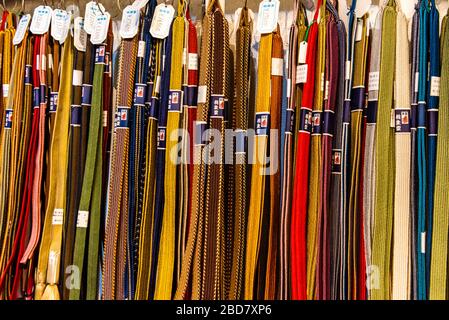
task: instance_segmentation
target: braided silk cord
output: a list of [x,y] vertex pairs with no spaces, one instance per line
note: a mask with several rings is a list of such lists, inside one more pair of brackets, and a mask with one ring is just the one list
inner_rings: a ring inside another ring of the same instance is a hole
[[434,224],[432,238],[432,250],[430,276],[429,299],[434,300],[442,300],[447,299],[447,280],[448,235],[447,231],[449,226],[449,221],[447,213],[447,207],[448,203],[445,199],[447,195],[449,176],[448,167],[445,163],[448,157],[447,153],[449,150],[447,146],[448,138],[448,131],[444,129],[448,126],[448,99],[449,87],[448,89],[449,62],[448,58],[449,38],[448,21],[449,17],[447,13],[443,19],[441,33],[441,83],[439,120],[438,127],[438,134],[439,138],[436,155],[435,193],[434,196],[435,205],[433,214]]
[[359,236],[358,236],[360,228],[359,223],[359,216],[361,212],[358,207],[360,175],[362,140],[362,130],[363,112],[365,101],[365,75],[368,45],[368,16],[366,15],[356,21],[357,27],[363,29],[355,32],[362,34],[360,38],[355,40],[353,60],[354,59],[351,100],[350,140],[350,159],[349,165],[351,169],[350,180],[350,186],[348,220],[348,255],[347,259],[348,267],[348,299],[354,300],[357,299],[357,288],[358,260]]
[[316,286],[317,298],[325,300],[330,299],[331,285],[330,287],[331,273],[331,256],[330,243],[331,237],[329,236],[330,224],[331,196],[332,148],[335,131],[332,127],[332,122],[335,117],[338,81],[339,67],[338,57],[339,53],[338,28],[339,20],[338,14],[330,0],[326,4],[330,14],[327,26],[326,45],[324,103],[322,126],[322,148],[321,153],[323,164],[321,176],[321,184],[320,197],[321,209],[319,213],[318,238],[318,250],[316,280]]
[[407,162],[411,155],[411,142],[409,121],[410,115],[410,80],[409,47],[407,39],[407,21],[402,12],[398,12],[397,21],[397,30],[396,41],[397,45],[396,56],[395,107],[395,168],[396,166],[395,178],[393,235],[392,290],[392,299],[399,300],[408,300],[410,297],[410,265],[409,261],[410,233],[410,162]]
[[376,193],[374,214],[372,264],[378,267],[379,287],[371,289],[371,299],[389,299],[390,295],[390,264],[391,242],[393,215],[393,200],[394,188],[393,184],[394,168],[391,164],[394,163],[394,137],[391,125],[391,112],[393,100],[393,86],[394,74],[390,70],[394,70],[395,62],[395,52],[396,20],[397,14],[395,5],[395,1],[391,0],[384,9],[382,21],[382,36],[381,59],[379,86],[379,101],[377,117],[375,154],[376,177],[375,186]]
[[182,1],[178,7],[178,15],[174,20],[172,28],[173,35],[171,53],[170,87],[166,133],[165,176],[164,187],[168,191],[164,193],[164,208],[161,234],[162,242],[159,250],[158,267],[155,291],[155,299],[171,299],[172,295],[173,278],[175,259],[175,245],[176,241],[175,236],[175,220],[179,217],[176,204],[178,188],[177,187],[177,174],[178,156],[173,157],[173,150],[178,142],[178,134],[177,130],[179,129],[183,101],[181,92],[183,75],[182,60],[183,54],[185,25],[183,13],[184,10]]
[[[375,188],[375,142],[377,114],[379,82],[380,59],[381,39],[382,34],[381,30],[383,10],[382,7],[377,15],[374,27],[371,30],[371,46],[369,72],[370,79],[368,83],[367,121],[365,134],[363,162],[364,163],[363,172],[363,200],[362,200],[364,219],[363,223],[364,227],[363,233],[365,248],[365,264],[367,268],[367,277],[371,274],[372,265],[371,258],[373,231],[374,210]],[[367,290],[368,299],[371,291]],[[367,287],[371,286],[369,280]]]
[[417,162],[417,120],[418,90],[418,76],[417,76],[419,68],[419,6],[415,6],[415,12],[413,16],[412,23],[411,46],[412,44],[411,61],[411,86],[412,90],[411,99],[411,159],[410,163],[411,171],[410,179],[411,183],[410,188],[410,223],[410,228],[411,246],[410,250],[411,260],[411,298],[416,301],[417,297],[417,258],[418,252],[416,248],[417,228],[417,195],[418,185]]
[[307,78],[303,90],[303,94],[301,98],[301,104],[300,115],[301,121],[298,133],[294,181],[292,211],[291,236],[292,294],[292,298],[304,300],[307,298],[307,270],[306,266],[307,256],[306,246],[307,236],[307,204],[309,172],[309,166],[310,144],[312,128],[312,112],[314,97],[314,89],[316,84],[315,65],[317,41],[318,41],[318,25],[317,20],[320,11],[325,9],[323,8],[320,0],[317,5],[317,9],[315,13],[314,20],[307,31],[308,35],[306,40],[308,45],[306,58],[307,70]]
[[[247,239],[245,265],[245,275],[244,298],[248,300],[253,299],[255,289],[254,287],[256,276],[256,266],[258,258],[261,232],[261,220],[264,205],[265,167],[266,156],[267,152],[268,138],[267,134],[259,135],[256,133],[254,140],[254,164],[252,165],[250,198],[247,227]],[[264,114],[268,117],[270,113],[270,97],[268,88],[271,88],[271,61],[273,33],[261,35],[258,63],[258,77],[256,107],[255,112],[257,118],[257,114]],[[255,127],[257,131],[258,124],[256,121]],[[266,122],[264,130],[269,125]]]
[[321,196],[322,178],[321,174],[322,170],[322,121],[325,80],[325,66],[326,32],[327,23],[326,12],[326,1],[323,1],[320,8],[320,13],[318,27],[318,33],[316,57],[314,96],[312,114],[312,127],[309,166],[309,184],[307,222],[307,300],[313,300],[316,296],[316,272],[318,256],[319,218],[319,212],[323,206],[320,200]]
[[426,238],[425,243],[426,259],[425,263],[426,275],[426,300],[429,295],[431,261],[432,249],[433,218],[434,204],[435,176],[437,142],[438,124],[438,114],[440,83],[440,62],[439,13],[436,7],[435,0],[431,0],[430,5],[428,33],[429,49],[428,91],[427,102],[427,123],[428,128],[427,135],[427,142],[428,174],[428,178],[426,216]]
[[[16,191],[16,174],[18,170],[17,166],[19,142],[17,138],[20,133],[22,122],[12,121],[14,113],[18,119],[22,118],[23,111],[22,107],[24,99],[24,94],[25,86],[23,80],[25,76],[26,51],[28,46],[27,33],[21,44],[17,46],[17,52],[15,56],[12,71],[10,87],[12,94],[8,101],[5,111],[5,118],[3,124],[1,147],[3,168],[10,164],[10,175],[12,179],[7,182],[8,172],[1,172],[3,188],[9,188]],[[0,280],[0,296],[2,296],[5,282],[10,282],[10,277],[14,275],[15,267],[14,265],[20,252],[18,252],[23,228],[26,218],[15,209],[16,204],[15,199],[10,196],[16,193],[5,194],[4,202],[8,198],[7,206],[1,211],[6,213],[7,221],[14,219],[18,219],[18,225],[13,244],[10,254],[2,250],[2,263],[4,265]],[[9,292],[6,288],[4,297],[11,297],[13,291]],[[11,288],[13,283],[8,284]]]
[[[246,214],[248,206],[247,200],[248,194],[248,178],[247,151],[243,145],[243,148],[236,146],[235,155],[235,211],[234,230],[231,285],[230,285],[229,298],[234,300],[241,299],[243,291],[244,267],[246,224]],[[233,129],[237,132],[244,134],[248,129],[249,117],[249,104],[250,62],[250,54],[252,22],[248,12],[248,8],[244,7],[240,16],[239,25],[236,35],[235,87],[234,112],[235,113]]]
[[287,103],[285,121],[284,143],[281,161],[283,166],[283,173],[281,179],[281,197],[280,240],[280,262],[279,271],[280,287],[278,291],[278,299],[288,299],[288,289],[290,284],[288,275],[289,251],[289,243],[288,222],[290,217],[293,170],[292,162],[294,161],[294,151],[293,147],[295,138],[294,133],[297,131],[295,126],[297,122],[296,110],[297,104],[297,96],[301,92],[296,90],[296,70],[298,54],[298,42],[302,41],[304,30],[303,21],[304,23],[304,8],[296,0],[294,10],[294,18],[289,33],[288,63],[286,67],[287,85],[286,83]]
[[[67,197],[67,218],[65,222],[64,250],[63,265],[64,283],[70,275],[64,272],[68,266],[72,265],[73,259],[73,250],[75,237],[76,221],[80,197],[79,186],[82,182],[82,177],[80,177],[81,169],[80,151],[81,147],[81,131],[80,116],[78,116],[82,111],[81,107],[82,95],[82,83],[80,83],[83,75],[84,57],[84,52],[75,50],[74,57],[74,67],[72,85],[72,90],[73,94],[71,110],[69,141],[69,159],[68,168],[69,172],[68,176]],[[62,295],[64,300],[69,299],[69,290],[68,286],[63,286]]]
[[[275,300],[277,291],[277,283],[279,247],[280,211],[280,196],[281,176],[277,161],[280,159],[280,152],[279,148],[280,142],[280,137],[275,135],[274,137],[270,135],[269,147],[270,163],[270,179],[269,186],[270,196],[269,232],[267,233],[268,237],[267,259],[264,300]],[[281,113],[282,87],[283,75],[274,72],[272,68],[271,79],[271,108],[270,129],[280,131],[281,123],[280,115]],[[280,33],[280,27],[273,36],[272,55],[272,61],[278,61],[277,63],[283,65],[283,42]]]
[[426,297],[426,291],[427,287],[426,282],[426,229],[426,202],[427,198],[426,194],[428,185],[427,181],[428,175],[427,164],[426,131],[427,127],[426,116],[426,110],[428,90],[428,85],[427,81],[429,68],[428,64],[429,60],[428,39],[428,28],[429,10],[427,1],[421,1],[419,11],[419,52],[418,75],[418,94],[417,117],[417,157],[418,179],[418,191],[417,222],[417,232],[416,236],[417,244],[416,249],[417,253],[417,300],[424,300]]
[[130,39],[123,39],[121,43],[120,52],[119,71],[117,99],[116,121],[113,136],[111,155],[110,183],[108,201],[108,209],[106,225],[104,249],[105,252],[103,265],[104,269],[102,287],[103,299],[119,299],[123,298],[124,292],[123,288],[126,257],[127,213],[127,180],[128,164],[127,160],[129,140],[128,113],[132,103],[133,91],[132,84],[134,83],[135,69],[135,62],[137,55],[137,37]]

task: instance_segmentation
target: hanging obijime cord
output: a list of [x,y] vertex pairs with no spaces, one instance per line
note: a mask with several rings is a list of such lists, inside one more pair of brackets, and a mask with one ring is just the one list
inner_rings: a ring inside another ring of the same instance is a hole
[[[76,222],[77,214],[79,206],[80,192],[82,182],[81,169],[82,162],[80,158],[81,150],[81,117],[82,109],[81,105],[82,99],[82,89],[83,71],[85,52],[75,49],[74,52],[74,67],[72,79],[72,100],[70,122],[69,145],[69,151],[68,170],[66,215],[64,233],[63,273],[64,284],[71,273],[64,272],[73,263],[73,251],[75,238]],[[63,286],[62,295],[64,300],[68,300],[70,289],[68,286]]]
[[129,111],[132,104],[134,79],[137,55],[138,40],[137,35],[131,39],[122,39],[120,46],[120,52],[118,76],[118,87],[116,97],[116,104],[114,130],[112,138],[111,163],[110,167],[109,188],[105,233],[103,267],[102,298],[107,300],[124,298],[124,277],[126,265],[126,252],[128,216],[128,208],[127,204],[128,200],[128,163],[129,131]]
[[393,202],[394,186],[392,177],[394,176],[394,138],[393,129],[391,126],[391,112],[393,101],[393,89],[394,73],[390,70],[394,70],[395,62],[395,54],[396,20],[397,14],[395,0],[390,0],[384,9],[382,23],[381,62],[379,80],[379,100],[377,118],[375,154],[376,179],[375,184],[375,189],[376,195],[375,200],[374,215],[372,264],[378,268],[378,272],[379,278],[378,287],[372,287],[370,298],[374,300],[385,299],[390,299],[390,261],[393,215]]
[[[60,90],[60,98],[58,102],[53,135],[51,139],[49,171],[51,170],[50,176],[48,200],[45,212],[44,228],[42,237],[48,239],[47,243],[41,245],[39,256],[39,263],[43,260],[47,260],[46,268],[41,269],[42,274],[46,272],[46,280],[42,283],[45,285],[42,295],[39,299],[52,300],[60,300],[58,284],[59,284],[59,277],[63,227],[65,214],[66,186],[68,151],[68,140],[70,113],[72,81],[73,59],[73,48],[70,36],[65,44],[62,61],[62,74]],[[45,92],[43,88],[42,80],[46,78],[44,62],[47,60],[42,57],[45,55],[46,43],[41,42],[40,53],[42,61],[42,66],[40,71],[41,87],[41,92]],[[47,103],[46,98],[41,105],[41,112],[45,114]]]
[[331,271],[331,254],[330,245],[331,243],[330,230],[332,230],[330,210],[331,210],[331,196],[332,148],[335,131],[334,127],[337,96],[339,69],[339,58],[340,50],[338,38],[338,25],[342,23],[334,6],[331,1],[327,1],[326,6],[330,14],[327,24],[325,62],[324,95],[324,108],[322,116],[322,147],[321,151],[322,165],[320,199],[321,207],[318,219],[318,246],[316,281],[316,295],[317,299],[327,300],[330,299],[331,288],[330,284],[332,280]]
[[150,54],[150,47],[152,44],[152,38],[149,32],[150,27],[155,4],[154,2],[145,7],[141,19],[141,26],[139,38],[139,46],[136,69],[133,102],[133,106],[130,111],[130,138],[129,161],[129,201],[128,205],[129,215],[127,264],[127,276],[128,289],[127,299],[133,299],[135,292],[137,271],[139,236],[142,211],[144,174],[145,152],[146,140],[144,139],[146,126],[145,109],[145,102],[147,91],[147,82]]
[[312,111],[314,100],[314,90],[316,83],[315,67],[318,32],[318,25],[317,21],[320,11],[326,9],[321,4],[321,0],[317,3],[317,9],[315,13],[314,19],[307,31],[305,38],[307,45],[306,64],[301,65],[305,68],[306,76],[299,115],[300,119],[300,124],[298,133],[294,181],[293,192],[291,231],[291,265],[292,299],[306,300],[307,296],[307,250],[306,246],[307,238],[307,206],[309,171],[309,166],[310,144],[312,129]]
[[[20,182],[16,180],[20,165],[19,160],[19,146],[22,121],[14,121],[13,115],[16,114],[17,119],[22,119],[25,87],[24,83],[28,42],[28,33],[26,33],[21,43],[15,47],[17,51],[14,59],[10,87],[11,92],[5,110],[4,127],[2,131],[0,152],[2,160],[2,169],[1,176],[2,192],[9,189],[11,192],[5,194],[4,202],[5,206],[0,214],[6,217],[7,222],[17,220],[17,226],[14,238],[10,250],[5,250],[9,247],[0,245],[4,267],[0,267],[0,297],[6,298],[10,298],[14,293],[7,288],[12,288],[14,276],[15,266],[20,254],[19,248],[22,234],[25,223],[25,217],[16,208],[17,203],[14,197],[16,195],[15,191]],[[10,234],[13,232],[7,232],[6,235]],[[9,168],[9,172],[4,171]],[[9,241],[5,236],[5,241]],[[10,178],[8,182],[8,174]]]
[[246,215],[248,208],[248,176],[247,151],[245,141],[246,139],[245,134],[248,128],[250,110],[249,101],[251,56],[250,49],[251,43],[252,21],[250,17],[248,8],[246,6],[242,9],[236,36],[235,88],[234,111],[234,129],[236,134],[235,157],[235,208],[233,249],[231,281],[229,294],[228,298],[234,300],[241,299],[243,291],[245,245],[246,233]]
[[410,237],[410,160],[411,155],[410,104],[410,79],[409,46],[407,39],[407,20],[402,12],[398,12],[397,21],[396,49],[395,90],[396,94],[395,101],[395,115],[394,119],[395,123],[395,178],[393,236],[392,273],[392,299],[399,300],[408,300],[410,296]]
[[[370,30],[371,36],[371,46],[369,72],[368,91],[367,114],[364,148],[363,163],[364,164],[363,171],[363,209],[364,219],[363,223],[364,227],[363,233],[364,235],[366,274],[369,278],[374,270],[372,266],[371,259],[374,218],[375,184],[375,145],[376,127],[378,103],[379,79],[381,44],[381,32],[383,9],[381,8],[377,15],[374,27]],[[372,281],[367,281],[367,298],[369,298]]]
[[347,249],[348,255],[347,259],[348,281],[348,299],[356,300],[358,293],[358,272],[366,273],[364,269],[359,271],[358,261],[359,241],[360,224],[359,224],[361,212],[358,207],[359,201],[359,191],[362,143],[362,131],[363,111],[365,103],[365,73],[367,60],[368,42],[368,14],[356,20],[356,33],[361,35],[359,39],[355,39],[353,60],[353,73],[351,97],[350,148],[349,166],[350,174],[350,186],[348,216],[348,232]]
[[[79,271],[79,276],[82,280],[83,273],[84,261],[86,253],[86,240],[87,228],[98,230],[100,217],[101,199],[102,163],[102,134],[100,134],[102,121],[101,117],[102,113],[102,95],[105,60],[105,44],[95,46],[95,61],[94,76],[92,96],[92,102],[90,110],[89,131],[86,158],[84,173],[82,180],[82,186],[79,207],[77,215],[76,229],[73,256],[73,265],[77,267]],[[69,298],[72,300],[80,300],[80,288],[71,288]],[[98,244],[98,240],[92,242]],[[87,254],[90,255],[89,249]]]
[[167,111],[167,122],[165,136],[166,142],[165,161],[164,194],[164,204],[161,231],[161,240],[159,251],[155,292],[154,298],[166,300],[172,298],[172,291],[175,260],[176,234],[176,220],[180,218],[179,213],[178,193],[180,189],[177,184],[178,178],[178,171],[179,157],[177,152],[175,156],[173,150],[176,150],[179,139],[179,130],[181,122],[181,114],[183,111],[182,81],[183,77],[183,55],[185,32],[184,2],[180,1],[178,5],[178,14],[173,23],[172,32],[171,62],[169,92]]
[[318,27],[318,36],[316,54],[314,94],[312,116],[312,127],[309,166],[310,166],[309,173],[307,224],[307,300],[313,300],[316,296],[316,270],[318,254],[318,247],[319,241],[318,237],[319,231],[319,212],[322,205],[320,202],[322,179],[322,156],[321,152],[322,146],[322,116],[323,112],[325,65],[326,39],[326,29],[327,25],[326,10],[326,0],[324,0],[319,9],[320,13]]
[[426,299],[426,278],[427,280],[426,271],[426,223],[427,173],[426,130],[426,99],[428,92],[427,86],[428,72],[428,17],[429,13],[427,1],[421,1],[420,5],[419,32],[419,69],[417,118],[417,150],[418,180],[418,195],[417,244],[416,248],[417,252],[417,299],[422,300]]
[[245,256],[245,274],[244,299],[249,300],[253,299],[255,290],[256,272],[261,234],[261,223],[264,210],[265,196],[266,161],[268,150],[268,142],[270,130],[270,98],[269,94],[271,86],[271,60],[273,40],[273,33],[261,35],[258,63],[258,78],[254,128],[255,132],[254,141],[254,150],[252,166],[250,198],[247,227],[247,240]]
[[430,281],[430,276],[432,248],[433,217],[434,205],[435,175],[438,125],[438,111],[440,88],[440,44],[439,31],[440,24],[439,13],[436,7],[435,0],[432,0],[429,15],[429,29],[428,33],[429,41],[429,57],[427,109],[427,145],[428,149],[426,154],[428,158],[427,167],[427,174],[428,178],[427,193],[426,220],[426,238],[425,242],[426,250],[426,299],[428,296]]
[[[202,287],[202,299],[223,299],[226,294],[224,285],[225,255],[225,223],[226,219],[225,200],[225,165],[224,142],[226,121],[231,113],[229,102],[228,78],[229,62],[229,28],[228,23],[224,16],[223,10],[217,0],[210,2],[207,12],[211,14],[212,42],[211,54],[212,62],[210,70],[211,76],[210,82],[209,123],[211,131],[206,140],[208,154],[206,188],[205,207],[203,260]],[[212,144],[215,139],[220,140]]]
[[447,129],[449,125],[448,103],[449,101],[449,53],[449,25],[448,21],[449,17],[447,13],[443,19],[441,30],[441,73],[440,112],[438,127],[438,134],[439,138],[436,155],[435,193],[434,196],[435,205],[433,215],[432,249],[429,290],[429,299],[434,300],[442,300],[447,299],[447,279],[448,235],[449,219],[447,214],[448,210],[448,203],[446,199],[449,191],[449,167],[447,163],[449,149],[448,145],[449,139],[449,133]]
[[[281,177],[281,210],[279,238],[280,252],[280,264],[278,269],[280,285],[277,298],[285,300],[289,298],[290,284],[288,275],[289,265],[289,234],[288,229],[290,218],[292,193],[293,171],[295,133],[296,115],[298,97],[302,92],[296,89],[296,71],[298,58],[299,44],[303,39],[305,31],[305,22],[304,9],[302,5],[299,1],[295,1],[293,15],[294,13],[293,21],[289,31],[288,65],[286,67],[286,74],[287,80],[286,84],[287,104],[285,111],[284,138],[283,151],[281,157],[283,168],[283,173]],[[237,78],[240,75],[236,74]]]

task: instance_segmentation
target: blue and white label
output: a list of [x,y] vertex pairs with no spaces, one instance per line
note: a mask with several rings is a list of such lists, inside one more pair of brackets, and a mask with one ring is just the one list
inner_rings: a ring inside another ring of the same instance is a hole
[[13,114],[13,110],[11,109],[6,109],[5,112],[5,121],[4,128],[7,129],[11,129],[12,127]]
[[287,134],[291,134],[294,132],[295,124],[295,111],[292,109],[288,109],[286,110],[285,129],[285,133]]
[[224,119],[224,118],[226,114],[226,100],[224,96],[222,95],[211,95],[211,99],[210,116],[212,118],[219,118]]
[[25,80],[24,78],[25,85],[32,85],[32,66],[30,65],[26,65],[25,70]]
[[115,127],[118,128],[129,128],[129,113],[130,109],[127,107],[118,107],[117,109],[115,121]]
[[105,64],[106,62],[106,56],[105,51],[106,53],[106,49],[105,45],[101,45],[96,48],[95,63],[96,64]]
[[55,113],[57,109],[58,99],[58,92],[51,92],[50,94],[49,111],[51,113]]
[[146,91],[147,85],[145,84],[137,84],[135,85],[134,96],[134,105],[139,106],[143,106],[145,105],[146,95]]
[[300,119],[299,132],[311,133],[312,129],[312,111],[307,109],[301,109],[300,112]]
[[313,112],[312,113],[312,135],[320,135],[322,132],[322,128],[321,126],[322,122],[321,115],[322,115],[321,111],[315,111]]
[[332,153],[332,173],[341,173],[341,159],[342,155],[341,150],[333,150]]
[[183,100],[182,95],[183,97],[183,92],[180,90],[170,90],[169,95],[168,108],[168,112],[181,112],[182,104],[183,104]]
[[270,113],[266,112],[262,112],[260,113],[256,113],[255,118],[255,131],[257,136],[267,136],[269,135],[270,125]]
[[161,150],[165,150],[166,148],[166,127],[160,127],[158,128],[157,145],[157,149]]
[[410,110],[408,109],[396,109],[394,110],[395,116],[395,120],[394,118],[395,124],[395,133],[410,133],[411,131],[410,118]]

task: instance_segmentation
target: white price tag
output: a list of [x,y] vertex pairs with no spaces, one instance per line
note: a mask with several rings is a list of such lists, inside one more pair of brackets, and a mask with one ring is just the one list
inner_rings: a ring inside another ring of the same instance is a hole
[[144,58],[145,56],[146,46],[146,42],[144,41],[139,41],[138,50],[138,55],[136,55],[140,58]]
[[203,104],[207,102],[207,86],[202,85],[204,86],[198,86],[198,103],[199,103]]
[[259,6],[257,26],[257,30],[262,34],[267,34],[272,32],[276,29],[278,21],[279,15],[279,10],[280,4],[279,0],[263,0]]
[[161,76],[157,76],[156,79],[155,89],[154,89],[156,93],[160,93],[160,92]]
[[358,19],[357,21],[356,30],[356,34],[355,41],[358,42],[362,40],[363,32],[363,21],[362,19]]
[[352,66],[351,61],[346,61],[345,66],[345,80],[349,80],[351,78],[352,70]]
[[77,222],[77,228],[86,228],[88,227],[89,215],[89,211],[78,211]]
[[96,16],[101,15],[106,12],[105,8],[102,4],[95,1],[90,1],[90,2],[86,4],[85,13],[84,30],[85,28],[86,33],[90,35],[93,33],[94,29],[94,25]]
[[170,5],[163,4],[159,4],[155,9],[150,29],[150,32],[153,37],[160,39],[166,38],[169,34],[171,24],[175,13],[175,9]]
[[307,79],[308,64],[307,66],[307,64],[297,65],[296,79],[296,83],[298,84],[302,83],[306,83]]
[[55,9],[53,12],[52,16],[51,27],[51,34],[54,39],[58,41],[62,44],[65,40],[67,38],[70,27],[71,18],[71,14],[64,10],[59,9]]
[[414,91],[416,94],[419,90],[419,72],[416,72],[415,75],[415,84]]
[[75,48],[79,51],[84,52],[86,51],[87,37],[87,33],[85,32],[84,25],[84,18],[80,17],[78,17],[74,19],[74,44]]
[[83,71],[81,70],[73,70],[72,83],[72,85],[77,86],[82,86],[83,82]]
[[188,56],[188,70],[198,70],[198,54],[194,53],[189,53]]
[[62,225],[63,223],[63,215],[64,211],[63,209],[59,209],[55,208],[53,213],[52,220],[52,225]]
[[424,254],[426,253],[426,232],[421,232],[421,253]]
[[298,62],[299,64],[303,64],[306,63],[307,51],[307,49],[308,45],[306,41],[302,41],[300,44],[298,58]]
[[16,45],[20,44],[22,41],[28,29],[29,24],[31,20],[31,15],[29,14],[25,14],[27,15],[23,15],[19,22],[18,26],[13,39],[13,44]]
[[110,14],[106,12],[104,13],[106,14],[96,16],[94,24],[93,34],[92,32],[91,36],[91,43],[95,45],[101,44],[106,40],[108,32],[110,19]]
[[281,58],[272,58],[272,62],[271,73],[272,76],[283,76],[283,59]]
[[33,17],[31,23],[30,30],[32,33],[40,35],[48,32],[49,29],[52,16],[52,9],[48,6],[39,6],[34,10]]
[[430,95],[430,96],[439,97],[440,93],[440,77],[436,77],[432,76],[431,78]]
[[9,84],[4,84],[2,85],[3,97],[6,98],[7,98],[9,94]]
[[368,91],[378,91],[379,89],[379,72],[371,72],[369,73],[368,86]]
[[130,39],[134,37],[138,32],[140,19],[140,10],[132,5],[128,5],[123,11],[120,29],[120,36],[124,39]]
[[144,8],[147,4],[150,1],[148,0],[135,0],[132,5],[134,7],[140,10]]

